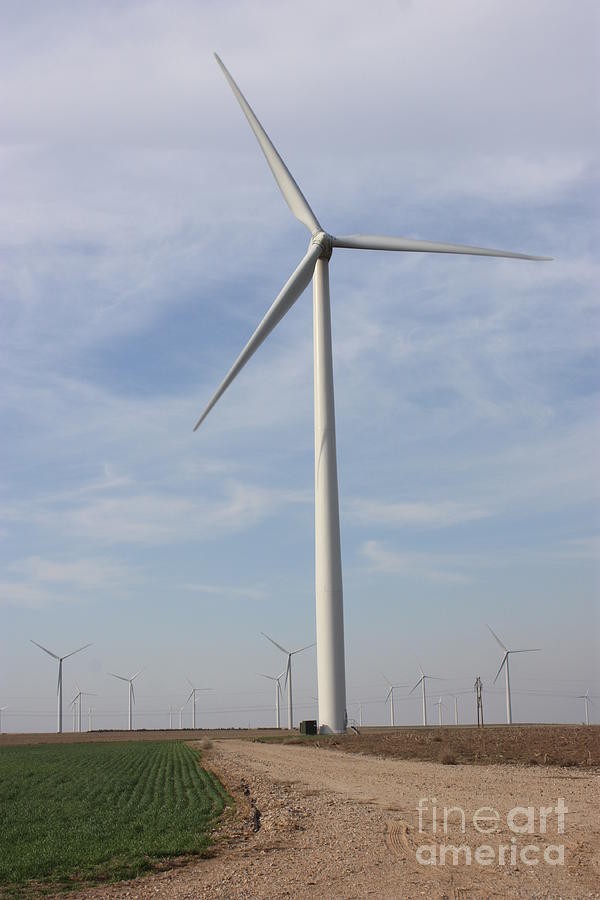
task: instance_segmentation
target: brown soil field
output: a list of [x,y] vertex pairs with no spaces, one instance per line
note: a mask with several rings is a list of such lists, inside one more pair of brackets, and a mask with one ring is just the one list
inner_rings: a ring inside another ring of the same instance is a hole
[[[369,754],[400,759],[419,759],[452,764],[459,763],[482,764],[503,763],[537,765],[580,766],[600,766],[600,726],[544,725],[525,725],[497,726],[493,725],[480,728],[463,726],[374,729],[365,729],[358,735],[354,734],[325,738],[326,746],[350,753]],[[282,738],[287,742],[307,744],[317,742],[325,746],[323,737],[298,737]],[[276,740],[281,738],[258,737],[258,740]]]

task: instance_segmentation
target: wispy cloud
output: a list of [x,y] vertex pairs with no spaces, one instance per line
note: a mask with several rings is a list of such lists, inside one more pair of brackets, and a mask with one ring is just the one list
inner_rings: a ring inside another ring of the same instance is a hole
[[417,502],[389,502],[356,498],[347,502],[348,510],[351,518],[363,525],[380,524],[394,526],[406,526],[445,527],[488,517],[492,513],[482,508],[457,502],[445,501],[435,503]]
[[440,584],[455,585],[468,584],[474,580],[472,576],[461,570],[461,564],[456,565],[450,556],[422,553],[404,553],[391,549],[386,545],[373,539],[364,543],[360,549],[360,554],[365,560],[369,569],[380,574],[387,575],[406,576],[412,578],[417,577],[426,581]]
[[86,601],[91,595],[108,590],[118,590],[120,594],[124,593],[140,580],[139,574],[129,566],[102,558],[80,559],[73,561],[56,560],[35,556],[31,556],[13,562],[6,567],[7,573],[13,573],[18,577],[13,580],[0,582],[0,604],[35,608],[64,603],[78,603]]
[[183,496],[174,490],[159,492],[145,491],[139,487],[81,502],[69,492],[66,496],[59,494],[45,498],[35,510],[14,505],[11,511],[13,521],[29,521],[66,537],[106,544],[161,544],[177,541],[193,541],[213,539],[243,531],[278,512],[285,506],[305,503],[310,499],[306,493],[289,490],[279,490],[247,484],[237,481],[226,481],[222,496],[212,497],[197,494],[192,498]]
[[218,584],[186,583],[178,585],[179,589],[195,593],[223,598],[244,599],[254,601],[261,601],[268,597],[270,592],[263,588],[250,586],[239,587],[230,585]]

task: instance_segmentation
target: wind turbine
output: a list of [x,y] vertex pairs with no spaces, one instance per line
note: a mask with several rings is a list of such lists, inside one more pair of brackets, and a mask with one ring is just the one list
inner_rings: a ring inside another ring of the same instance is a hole
[[58,702],[57,715],[57,733],[62,733],[63,729],[62,724],[62,669],[64,660],[87,648],[93,644],[89,643],[61,657],[31,639],[30,638],[30,642],[34,643],[39,648],[58,661],[58,670],[57,693]]
[[289,651],[274,640],[265,633],[261,632],[262,635],[287,656],[287,663],[285,671],[285,684],[287,685],[288,705],[288,729],[293,730],[293,713],[292,690],[292,673],[291,666],[292,656],[297,654],[311,647],[315,646],[315,642],[292,651]]
[[458,699],[457,695],[454,698],[455,721],[455,725],[458,726],[459,724],[458,700]]
[[0,707],[0,733],[2,733],[2,712],[9,708],[8,706],[2,706],[4,707]]
[[74,682],[78,692],[71,703],[74,713],[77,711],[77,731],[81,733],[81,700],[82,696],[97,696],[99,694],[82,691],[76,680],[75,682]]
[[439,726],[442,726],[443,723],[442,710],[445,706],[442,701],[442,697],[440,695],[438,702],[439,722]]
[[114,673],[109,673],[111,676],[128,683],[129,687],[128,692],[128,730],[132,731],[132,703],[135,703],[135,697],[133,683],[135,679],[140,675],[143,669],[135,673],[133,676],[129,677],[122,676]]
[[367,235],[334,236],[324,230],[286,166],[220,58],[214,55],[246,117],[280,189],[294,216],[306,226],[311,236],[307,252],[280,292],[204,410],[194,428],[196,430],[244,366],[313,280],[315,443],[315,548],[317,657],[319,708],[319,725],[322,732],[344,733],[346,726],[346,701],[342,577],[339,518],[329,285],[329,261],[334,248],[446,253],[527,259],[547,259],[513,252],[404,238]]
[[488,624],[488,629],[496,641],[502,649],[504,653],[500,667],[496,675],[493,683],[495,684],[501,672],[503,667],[505,667],[506,701],[507,719],[507,724],[512,724],[512,715],[510,685],[509,662],[509,657],[511,653],[531,652],[539,652],[542,648],[533,648],[510,650],[504,645]]
[[194,687],[190,679],[186,676],[188,683],[192,689],[186,701],[186,704],[192,698],[192,728],[196,730],[196,701],[197,703],[196,693],[204,691],[208,691],[212,688],[198,688]]
[[286,671],[285,669],[279,676],[272,676],[261,673],[258,673],[260,677],[268,679],[275,682],[275,700],[276,722],[276,728],[280,730],[280,700],[281,690],[280,679],[285,675]]
[[359,721],[358,723],[360,728],[363,726],[362,707],[362,701],[356,701],[357,709],[358,709]]
[[426,679],[444,680],[436,676],[427,675],[423,670],[420,663],[418,667],[421,673],[421,677],[413,687],[409,693],[409,696],[420,684],[422,688],[422,705],[423,725],[427,727],[427,717],[426,694]]
[[394,708],[393,691],[398,688],[405,687],[408,685],[401,684],[393,685],[387,676],[383,675],[383,676],[389,687],[389,691],[385,698],[387,703],[388,698],[390,701],[390,715],[391,727],[395,727],[394,714]]
[[179,708],[179,730],[182,730],[182,718],[185,707],[186,706],[183,706]]
[[589,704],[592,702],[589,696],[589,687],[584,695],[579,695],[576,699],[583,699],[585,704],[585,722],[589,727]]
[[90,733],[93,729],[92,722],[92,718],[93,708],[89,706],[88,711],[88,730]]

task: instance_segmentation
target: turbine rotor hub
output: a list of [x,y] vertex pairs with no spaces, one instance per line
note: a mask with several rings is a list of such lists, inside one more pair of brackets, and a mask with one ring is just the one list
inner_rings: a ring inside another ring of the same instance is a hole
[[311,240],[311,244],[318,245],[321,249],[321,259],[330,260],[332,253],[332,243],[330,235],[323,231],[320,231],[313,234]]

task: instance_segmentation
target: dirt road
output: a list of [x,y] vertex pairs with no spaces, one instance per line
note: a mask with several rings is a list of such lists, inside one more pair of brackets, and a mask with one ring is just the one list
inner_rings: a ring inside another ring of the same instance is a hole
[[[600,897],[600,834],[599,771],[537,767],[495,766],[477,767],[357,756],[316,747],[277,745],[231,740],[216,742],[204,758],[235,796],[244,812],[243,822],[232,823],[215,857],[117,887],[85,892],[80,897],[179,898],[401,898],[432,897],[471,900],[478,898]],[[516,807],[534,808],[530,829],[530,812],[508,814]],[[444,807],[460,807],[449,814],[444,829]],[[252,823],[258,818],[261,827],[254,833]],[[447,845],[445,860],[441,860],[441,845]]]

